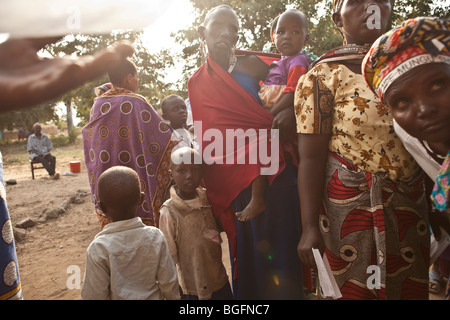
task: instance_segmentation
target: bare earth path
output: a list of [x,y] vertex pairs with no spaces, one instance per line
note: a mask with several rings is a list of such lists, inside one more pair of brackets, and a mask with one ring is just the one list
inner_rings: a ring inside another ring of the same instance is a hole
[[[83,152],[80,144],[73,146],[55,148],[53,153],[57,158],[57,171],[62,175],[59,180],[50,180],[45,170],[37,170],[35,180],[31,180],[31,171],[28,162],[7,164],[11,155],[6,151],[2,149],[4,163],[4,173],[5,181],[12,179],[17,181],[17,185],[6,185],[7,202],[16,235],[16,246],[19,264],[19,268],[24,300],[70,299],[81,299],[80,289],[68,289],[66,282],[71,275],[75,276],[73,270],[67,273],[69,266],[76,266],[80,272],[81,282],[83,277],[85,262],[85,250],[99,229],[99,225],[93,210],[93,206],[90,199],[90,188],[83,158]],[[73,160],[81,160],[81,172],[72,176],[62,174],[70,171],[69,162]],[[26,229],[15,226],[27,218],[32,218],[36,224]],[[72,277],[69,282],[73,285],[77,284],[76,280]],[[66,207],[65,212],[58,207]]]

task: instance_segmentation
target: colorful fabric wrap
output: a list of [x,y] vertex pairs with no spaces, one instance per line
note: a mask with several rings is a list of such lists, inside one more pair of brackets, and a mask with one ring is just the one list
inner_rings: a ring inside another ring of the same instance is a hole
[[19,268],[15,246],[14,235],[6,200],[6,192],[3,175],[3,165],[1,151],[0,154],[0,300],[18,300],[23,298],[22,295],[21,283],[19,273]]
[[362,72],[368,85],[381,100],[385,104],[384,95],[391,84],[399,77],[403,74],[417,67],[431,63],[443,63],[450,64],[450,20],[446,19],[426,17],[413,18],[402,23],[400,27],[390,30],[375,41],[365,58],[362,65]]
[[[254,96],[248,93],[231,75],[212,59],[208,57],[207,61],[192,75],[188,82],[189,95],[194,121],[195,129],[198,137],[205,137],[205,133],[210,129],[221,132],[221,136],[225,139],[227,130],[241,130],[245,131],[257,129],[270,130],[273,120],[273,116],[262,108]],[[210,140],[199,139],[201,152],[206,163],[213,162],[204,168],[204,179],[207,195],[212,207],[213,213],[219,220],[227,235],[230,242],[231,255],[236,256],[236,218],[231,206],[232,201],[238,196],[241,191],[249,186],[253,180],[261,174],[261,168],[266,167],[257,159],[256,163],[242,165],[228,164],[226,159],[231,155],[234,160],[238,155],[238,150],[233,150],[228,156],[226,152],[216,155],[217,159],[210,158],[204,154],[204,149],[211,150]],[[268,181],[271,183],[285,167],[284,151],[290,154],[292,159],[296,159],[297,154],[294,147],[289,144],[281,144],[279,154],[279,168],[276,174],[268,176]],[[240,152],[245,152],[243,159],[248,159],[250,153],[254,151],[256,146],[268,143],[267,150],[270,150],[270,140],[264,134],[259,135]],[[236,50],[236,57],[255,54],[263,61],[269,65],[274,61],[279,59],[279,55],[259,52]],[[226,145],[226,141],[214,141],[214,144],[221,143],[222,147]]]
[[442,164],[441,168],[438,173],[433,190],[432,191],[431,196],[432,204],[433,208],[442,211],[449,209],[450,193],[450,150]]
[[138,207],[136,215],[147,225],[158,227],[159,221],[159,209],[165,200],[165,196],[170,184],[169,169],[171,152],[176,142],[171,140],[172,130],[160,117],[157,113],[148,103],[144,97],[122,88],[113,88],[95,99],[90,116],[90,121],[83,129],[83,140],[85,160],[88,172],[93,202],[102,228],[110,222],[102,212],[99,206],[97,191],[97,182],[100,175],[107,169],[114,166],[126,166],[135,170],[140,177],[141,190],[145,195],[143,203]]
[[94,95],[97,97],[98,97],[103,94],[107,91],[113,88],[111,83],[105,83],[98,87],[95,87],[93,90]]
[[341,61],[353,62],[359,65],[366,55],[369,50],[369,46],[365,45],[348,44],[344,44],[344,45],[334,48],[330,50],[318,58],[310,64],[309,70],[313,69],[317,65],[322,63],[335,62],[343,62]]

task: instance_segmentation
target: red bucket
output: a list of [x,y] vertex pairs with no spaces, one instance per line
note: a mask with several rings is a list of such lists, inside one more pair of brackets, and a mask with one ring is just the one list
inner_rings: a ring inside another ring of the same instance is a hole
[[79,173],[81,170],[81,162],[79,161],[70,161],[70,171],[73,173]]

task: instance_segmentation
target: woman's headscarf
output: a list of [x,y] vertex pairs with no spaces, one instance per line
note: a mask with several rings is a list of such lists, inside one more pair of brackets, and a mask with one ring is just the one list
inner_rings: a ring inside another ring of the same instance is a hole
[[450,19],[426,17],[418,17],[418,18],[406,20],[401,26],[389,31],[376,40],[363,61],[362,68],[362,72],[368,85],[381,100],[384,104],[384,96],[388,88],[399,76],[412,69],[425,64],[432,63],[445,63],[450,64]]
[[98,97],[103,94],[107,91],[113,88],[111,83],[106,83],[102,85],[93,89],[93,92],[96,97]]

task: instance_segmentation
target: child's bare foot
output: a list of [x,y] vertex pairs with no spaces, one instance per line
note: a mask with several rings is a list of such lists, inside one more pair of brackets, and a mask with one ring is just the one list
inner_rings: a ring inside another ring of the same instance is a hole
[[247,221],[255,217],[264,211],[266,207],[265,202],[263,199],[259,200],[253,199],[252,197],[252,199],[248,205],[241,212],[237,212],[236,215],[239,221]]

